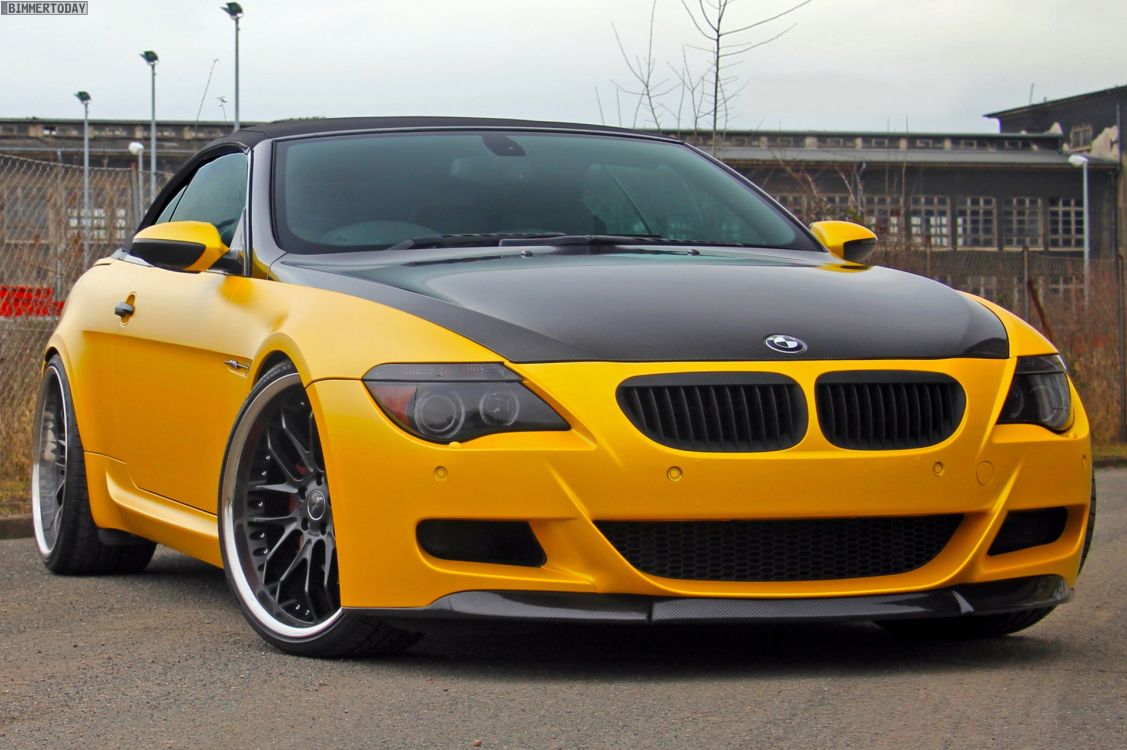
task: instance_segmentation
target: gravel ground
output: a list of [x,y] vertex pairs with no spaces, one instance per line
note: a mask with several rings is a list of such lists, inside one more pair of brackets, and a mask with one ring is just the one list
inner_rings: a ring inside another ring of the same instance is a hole
[[1127,600],[1124,596],[1127,470],[1099,472],[1101,511],[1094,548],[1074,601],[1022,635],[987,642],[931,645],[902,642],[869,625],[671,628],[475,624],[438,626],[406,656],[394,659],[326,662],[283,656],[263,644],[243,622],[218,570],[162,549],[144,576],[79,579],[51,576],[40,566],[31,539],[0,541],[0,747],[314,747],[489,748],[861,747],[866,748],[1127,747]]

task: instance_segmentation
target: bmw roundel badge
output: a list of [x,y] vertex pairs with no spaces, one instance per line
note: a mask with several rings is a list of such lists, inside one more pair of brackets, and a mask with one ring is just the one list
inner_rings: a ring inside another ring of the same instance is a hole
[[776,352],[787,354],[798,354],[807,350],[807,345],[801,340],[792,336],[781,334],[773,334],[766,337],[765,342],[766,346]]

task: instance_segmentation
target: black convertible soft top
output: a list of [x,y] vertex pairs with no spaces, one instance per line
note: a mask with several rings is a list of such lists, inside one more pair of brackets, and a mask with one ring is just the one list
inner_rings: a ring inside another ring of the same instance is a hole
[[552,129],[586,132],[601,132],[638,135],[635,130],[601,125],[513,119],[423,116],[397,116],[393,117],[360,117],[292,119],[252,125],[213,141],[209,146],[227,143],[237,143],[248,147],[269,139],[284,137],[356,131],[371,131],[413,129],[442,129],[463,127],[474,128],[519,128]]

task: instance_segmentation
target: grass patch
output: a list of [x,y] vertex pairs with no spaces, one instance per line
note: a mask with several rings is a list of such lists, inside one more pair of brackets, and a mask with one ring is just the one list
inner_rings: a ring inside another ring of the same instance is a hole
[[1127,461],[1127,443],[1096,443],[1093,447],[1093,456],[1097,459],[1119,459]]
[[23,514],[29,512],[28,479],[6,479],[0,481],[0,516]]

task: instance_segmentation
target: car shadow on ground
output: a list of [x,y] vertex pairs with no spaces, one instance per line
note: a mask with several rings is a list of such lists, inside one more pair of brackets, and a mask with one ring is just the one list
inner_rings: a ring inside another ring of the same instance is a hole
[[[863,675],[1047,667],[1075,659],[1080,645],[1065,637],[1052,624],[1068,610],[1062,610],[1025,633],[998,639],[962,642],[923,642],[900,638],[868,623],[645,626],[461,621],[410,623],[425,636],[408,652],[400,657],[353,660],[352,664],[408,673],[489,678],[507,677],[524,680],[590,679],[595,680],[746,677],[750,672],[766,676]],[[161,552],[145,575],[121,580],[125,584],[214,600],[215,609],[234,619],[242,618],[219,569],[180,555]],[[244,630],[248,647],[259,641],[248,625]]]
[[936,672],[1040,666],[1068,660],[1074,646],[1055,636],[1050,626],[1006,638],[972,642],[924,642],[901,639],[869,623],[637,626],[478,623],[445,624],[427,627],[426,636],[402,660],[402,668],[493,677],[507,674],[516,679],[554,679],[561,676],[611,679],[746,676],[749,672],[769,676],[794,676]]

